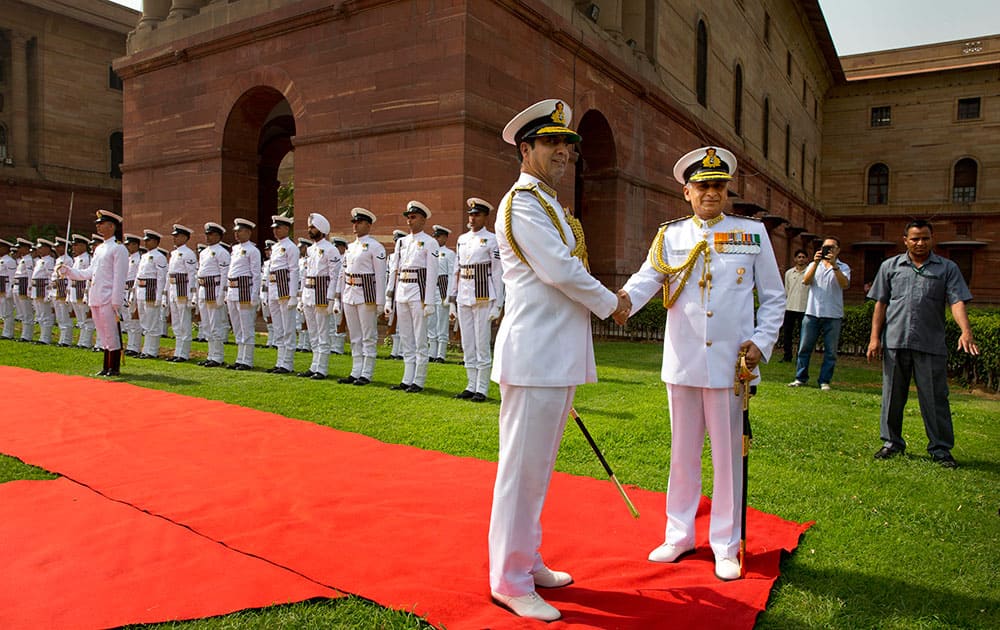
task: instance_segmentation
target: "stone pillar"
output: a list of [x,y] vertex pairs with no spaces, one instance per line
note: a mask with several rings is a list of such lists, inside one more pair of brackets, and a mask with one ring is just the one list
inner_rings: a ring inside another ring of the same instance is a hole
[[11,131],[8,140],[10,149],[8,156],[13,158],[16,166],[27,165],[29,134],[28,85],[27,58],[26,54],[27,38],[21,34],[13,31],[11,39],[11,102]]
[[598,19],[598,25],[604,29],[616,39],[620,40],[622,36],[622,0],[602,0],[594,3],[600,7],[600,13]]
[[143,0],[142,6],[143,10],[142,16],[137,26],[137,30],[151,30],[156,28],[167,16],[171,7],[172,0]]
[[171,7],[166,19],[169,21],[184,19],[197,14],[200,8],[207,4],[207,0],[172,0]]

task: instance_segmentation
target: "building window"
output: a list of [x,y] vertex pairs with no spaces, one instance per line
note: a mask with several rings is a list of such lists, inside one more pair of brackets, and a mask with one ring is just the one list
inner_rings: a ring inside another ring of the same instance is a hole
[[805,108],[807,100],[807,82],[804,76],[802,80],[801,95],[802,104]]
[[765,98],[763,103],[762,124],[762,147],[763,155],[766,159],[769,154],[769,121],[770,115],[769,98]]
[[810,189],[812,194],[815,194],[816,190],[817,170],[817,158],[813,156],[812,162],[811,183],[811,187]]
[[735,132],[738,136],[742,136],[742,103],[743,81],[743,73],[741,65],[737,63],[734,74],[734,126]]
[[120,91],[123,90],[123,83],[121,78],[115,71],[111,65],[109,65],[108,68],[109,77],[108,82],[108,88]]
[[880,205],[888,203],[889,170],[888,166],[882,163],[876,163],[869,168],[868,173],[868,190],[867,201],[868,205]]
[[869,226],[869,237],[876,239],[880,239],[884,238],[884,231],[885,227],[884,223],[870,223]]
[[978,164],[971,158],[962,158],[954,165],[952,199],[954,203],[970,203],[976,201],[976,189],[978,170]]
[[123,160],[123,136],[122,132],[113,132],[109,138],[110,152],[110,177],[117,179],[122,179],[122,174],[120,167]]
[[882,127],[891,125],[891,106],[880,106],[871,108],[871,120],[870,127]]
[[786,176],[790,174],[790,160],[791,138],[791,130],[790,125],[786,125],[785,132],[784,161],[784,171]]
[[769,13],[765,12],[764,21],[764,28],[763,37],[765,46],[770,47],[771,42],[770,38],[771,28],[771,19]]
[[813,116],[814,120],[818,120],[818,100],[814,95],[813,102]]
[[971,233],[971,229],[972,225],[971,221],[959,221],[954,223],[955,227],[956,236],[968,238]]
[[952,248],[947,253],[947,257],[956,264],[965,280],[967,285],[971,284],[972,280],[973,264],[973,250],[968,248]]
[[801,147],[800,160],[800,171],[799,176],[800,180],[800,184],[804,189],[804,179],[806,160],[806,144],[802,143]]
[[864,271],[863,276],[864,282],[864,286],[868,287],[873,283],[879,269],[886,256],[885,251],[881,248],[866,248],[864,254]]
[[962,98],[958,100],[957,116],[958,120],[972,120],[979,119],[981,115],[981,101],[980,97],[973,97],[969,98]]
[[790,50],[786,54],[786,76],[791,80],[792,72],[792,54]]
[[696,70],[696,87],[698,103],[703,106],[707,106],[707,77],[708,55],[708,41],[707,28],[703,20],[699,20],[697,28],[697,47]]
[[6,127],[2,124],[0,124],[0,161],[6,160],[8,157],[8,146],[7,131]]

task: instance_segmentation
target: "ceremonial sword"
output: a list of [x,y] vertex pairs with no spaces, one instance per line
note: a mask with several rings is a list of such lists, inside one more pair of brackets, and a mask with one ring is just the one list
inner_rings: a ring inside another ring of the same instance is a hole
[[578,414],[575,409],[571,407],[570,414],[573,418],[606,471],[609,477],[616,487],[626,504],[630,512],[634,518],[638,519],[640,515],[638,511],[626,493],[622,485],[617,479],[611,468]]
[[745,563],[747,535],[746,530],[748,496],[747,492],[748,476],[748,456],[752,438],[752,431],[749,419],[749,400],[756,392],[756,386],[749,384],[755,376],[746,364],[746,351],[741,349],[736,365],[734,384],[734,395],[741,397],[742,405],[742,481],[741,514],[741,533],[738,558],[741,578],[745,577],[746,571]]

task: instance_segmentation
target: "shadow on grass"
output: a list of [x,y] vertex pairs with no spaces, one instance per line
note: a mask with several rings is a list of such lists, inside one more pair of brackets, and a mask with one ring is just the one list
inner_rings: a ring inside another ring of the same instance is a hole
[[625,412],[619,409],[611,413],[581,406],[574,406],[584,423],[589,417],[600,417],[618,420],[635,420],[637,417],[635,413],[629,412]]
[[[804,591],[817,600],[839,602],[826,618],[804,619],[778,612],[767,612],[758,620],[761,628],[802,628],[804,624],[817,624],[823,627],[858,628],[899,627],[1000,627],[1000,597],[974,597],[942,587],[917,585],[886,575],[874,575],[842,570],[813,570],[806,568],[799,568],[788,576],[795,590]],[[936,571],[932,557],[925,568],[929,575]],[[942,581],[953,576],[941,576]]]
[[122,375],[114,380],[141,385],[144,383],[150,383],[158,385],[190,385],[199,384],[200,381],[172,376],[165,375],[161,373],[149,374],[143,374],[129,373],[123,371]]

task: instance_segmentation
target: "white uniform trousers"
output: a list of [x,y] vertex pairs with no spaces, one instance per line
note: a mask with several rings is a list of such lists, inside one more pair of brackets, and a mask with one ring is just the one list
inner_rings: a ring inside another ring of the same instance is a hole
[[483,301],[471,306],[457,305],[463,353],[463,359],[467,374],[467,390],[476,393],[488,394],[492,360],[490,344],[491,338],[491,322],[488,317],[493,301]]
[[738,553],[740,534],[740,516],[742,484],[742,398],[733,394],[733,389],[712,389],[667,384],[671,424],[671,457],[666,506],[667,520],[665,542],[680,547],[693,547],[695,543],[695,517],[701,494],[701,457],[706,429],[710,439],[714,477],[709,538],[710,545],[716,557],[735,558]]
[[174,357],[186,359],[190,358],[190,351],[192,340],[192,309],[190,303],[186,300],[182,302],[171,300],[169,304],[171,324],[175,339],[175,346]]
[[91,306],[91,310],[97,334],[97,347],[106,350],[121,350],[121,339],[119,333],[119,309],[114,308],[110,303],[98,306]]
[[449,338],[450,310],[450,304],[446,301],[436,306],[432,315],[428,319],[429,357],[437,359],[444,359],[446,356]]
[[396,303],[397,331],[399,338],[399,347],[404,363],[404,373],[401,382],[408,385],[413,384],[423,387],[426,380],[428,360],[427,329],[427,318],[424,314],[424,306],[420,301]]
[[[400,342],[398,333],[395,333],[390,336],[391,343],[390,352],[390,357],[401,357],[402,355]],[[398,329],[398,323],[397,325],[397,331]]]
[[[139,324],[143,335],[142,354],[157,357],[159,353],[162,321],[161,320],[161,309],[158,301],[154,302],[149,302],[140,299],[137,304],[139,319]],[[131,350],[131,334],[129,344]]]
[[351,348],[352,362],[351,376],[355,378],[365,377],[370,380],[372,379],[377,351],[376,347],[378,330],[378,311],[375,304],[345,304],[343,306],[343,315],[346,319]]
[[330,346],[330,319],[328,306],[319,307],[317,306],[303,305],[303,313],[309,338],[312,342],[312,361],[310,365],[310,371],[324,375],[328,373]]
[[56,300],[54,303],[55,320],[59,330],[59,339],[58,343],[66,345],[72,344],[73,336],[72,305],[64,300]]
[[532,574],[544,566],[539,550],[542,536],[540,519],[558,450],[574,395],[576,387],[524,387],[501,384],[501,404],[499,418],[499,460],[494,490],[489,532],[490,583],[492,591],[509,596],[523,596],[535,590]]
[[[138,307],[133,303],[127,307],[123,305],[120,311],[120,318],[123,333],[127,336],[127,350],[139,352],[142,345],[142,327],[139,318],[133,318],[138,312]],[[131,299],[136,300],[133,296]]]
[[21,339],[28,341],[32,340],[34,334],[35,312],[34,304],[31,298],[22,296],[16,296],[15,302],[17,317],[21,322],[22,327],[21,332]]
[[94,337],[95,327],[92,319],[89,314],[89,308],[87,304],[82,302],[73,302],[72,306],[78,327],[80,331],[77,346],[84,348],[91,348],[94,344]]
[[242,304],[236,300],[227,300],[226,303],[237,349],[235,363],[253,367],[255,342],[255,330],[257,307],[250,304]]
[[295,337],[295,324],[297,311],[295,307],[289,307],[289,300],[283,300],[273,299],[268,305],[272,320],[273,334],[272,340],[277,349],[277,357],[275,367],[280,367],[290,370],[294,369]]
[[308,328],[305,324],[304,306],[302,311],[296,309],[295,314],[294,330],[296,331],[297,339],[295,346],[296,350],[312,350],[312,340]]
[[54,325],[54,311],[51,303],[46,302],[44,298],[34,298],[33,303],[36,323],[39,325],[39,336],[38,341],[45,344],[50,344],[52,339],[52,332]]
[[225,320],[227,316],[227,312],[224,306],[220,306],[215,300],[205,303],[199,330],[202,337],[206,339],[208,347],[207,360],[223,363],[224,358],[224,344],[228,331]]
[[0,297],[0,318],[3,322],[3,327],[1,337],[7,339],[12,339],[13,337],[15,318],[14,314],[15,310],[13,297],[9,294]]
[[330,352],[342,355],[345,351],[345,344],[347,337],[347,333],[338,333],[337,331],[340,326],[344,316],[343,311],[337,314],[330,313],[329,318],[329,344]]

